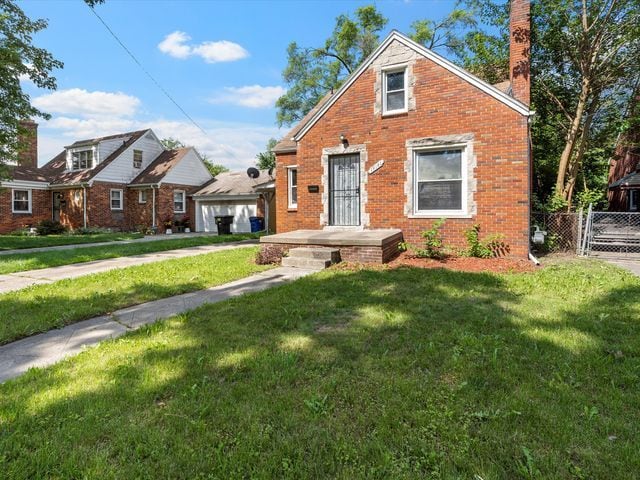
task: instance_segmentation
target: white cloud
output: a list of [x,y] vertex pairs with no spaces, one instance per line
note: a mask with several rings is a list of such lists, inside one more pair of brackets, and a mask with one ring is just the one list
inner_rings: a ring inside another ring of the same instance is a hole
[[210,103],[216,104],[227,103],[238,105],[250,108],[263,108],[272,107],[278,98],[282,96],[287,90],[280,86],[272,86],[250,85],[251,86],[233,87],[226,87],[223,92],[209,99]]
[[215,41],[208,41],[198,44],[189,45],[188,43],[191,38],[186,32],[176,31],[167,35],[158,45],[158,50],[175,58],[184,59],[190,56],[199,56],[208,63],[230,62],[242,59],[249,56],[248,51],[238,44],[227,40]]
[[72,88],[74,89],[61,90],[34,98],[32,103],[36,107],[50,113],[57,113],[65,115],[78,115],[85,118],[97,118],[105,116],[130,117],[135,114],[140,104],[140,100],[136,97],[119,92],[114,93],[98,91],[90,92],[84,89]]
[[184,44],[192,38],[184,32],[176,31],[166,36],[164,40],[157,45],[160,51],[173,57],[183,59],[188,57],[191,53],[191,47]]

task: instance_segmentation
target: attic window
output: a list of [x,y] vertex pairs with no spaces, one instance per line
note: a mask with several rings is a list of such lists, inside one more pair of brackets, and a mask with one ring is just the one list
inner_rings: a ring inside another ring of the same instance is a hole
[[72,170],[80,170],[89,169],[93,167],[93,150],[89,149],[89,150],[78,151],[72,153]]
[[133,167],[139,170],[142,166],[143,157],[143,153],[142,150],[133,150]]
[[383,114],[390,114],[407,112],[407,81],[406,68],[383,71]]

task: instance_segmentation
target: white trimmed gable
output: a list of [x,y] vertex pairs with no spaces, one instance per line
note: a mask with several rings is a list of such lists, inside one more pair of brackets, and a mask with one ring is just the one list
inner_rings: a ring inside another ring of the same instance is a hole
[[[100,172],[94,177],[93,181],[128,184],[136,177],[154,160],[165,150],[159,140],[153,132],[150,130],[131,145]],[[141,168],[134,168],[133,161],[133,154],[134,150],[140,150],[143,152]]]
[[199,186],[213,178],[197,153],[192,147],[183,157],[166,175],[163,179],[162,183],[176,184],[194,186]]
[[[379,73],[383,63],[385,68],[395,64],[406,64],[410,66],[415,62],[415,58],[420,57],[430,60],[504,104],[524,116],[529,116],[533,114],[526,105],[502,91],[489,84],[441,56],[417,43],[399,32],[393,30],[378,47],[347,80],[336,92],[295,135],[291,140],[300,141],[304,136],[324,114],[350,87],[365,72],[372,67]],[[411,100],[409,96],[409,108],[411,108]],[[381,86],[376,84],[376,90]],[[375,105],[376,110],[380,107]],[[382,57],[382,61],[378,60]]]

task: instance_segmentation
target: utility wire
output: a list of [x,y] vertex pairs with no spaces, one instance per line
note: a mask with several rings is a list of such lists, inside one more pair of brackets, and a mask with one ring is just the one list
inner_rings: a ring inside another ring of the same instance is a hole
[[[188,120],[206,136],[208,136],[208,134],[177,102],[167,91],[151,74],[142,64],[137,58],[126,46],[115,33],[95,10],[92,6],[87,5],[92,12],[117,42],[140,68],[159,89],[180,111]],[[219,144],[219,146],[226,150],[236,159],[238,158],[233,151],[229,149],[223,144]]]

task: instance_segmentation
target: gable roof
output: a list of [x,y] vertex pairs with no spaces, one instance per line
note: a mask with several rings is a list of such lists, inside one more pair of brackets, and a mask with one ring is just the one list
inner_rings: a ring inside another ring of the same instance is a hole
[[[393,41],[397,41],[452,73],[524,116],[528,116],[532,114],[528,106],[509,95],[504,91],[486,82],[441,56],[417,43],[398,31],[393,30],[368,58],[353,72],[336,92],[319,108],[315,112],[302,127],[296,126],[296,131],[291,141],[296,142],[303,138],[306,133],[324,114],[369,67],[373,62]],[[291,151],[295,150],[291,147]]]
[[184,148],[169,150],[165,150],[153,161],[130,183],[131,185],[154,184],[161,182],[164,177],[169,173],[172,168],[176,166],[189,151],[193,150],[193,147],[186,147]]
[[308,124],[318,111],[318,110],[324,106],[334,94],[334,92],[329,92],[284,136],[282,140],[275,145],[272,150],[273,152],[278,153],[292,152],[296,150],[297,146],[296,141],[293,139],[297,133]]
[[70,171],[66,171],[66,150],[63,151],[42,167],[39,169],[51,184],[57,185],[62,184],[75,184],[88,182],[147,132],[151,130],[147,129],[110,136],[76,142],[69,147],[74,147],[92,144],[107,140],[129,137],[124,143],[109,155],[95,167],[89,170]]
[[224,172],[219,174],[197,191],[193,196],[232,196],[253,195],[257,195],[256,187],[265,185],[268,182],[273,180],[273,176],[269,174],[269,170],[260,170],[260,176],[255,179],[249,177],[245,171],[240,171]]
[[48,183],[48,180],[42,173],[39,168],[21,166],[17,166],[10,169],[10,180],[18,181],[31,182],[37,182]]

